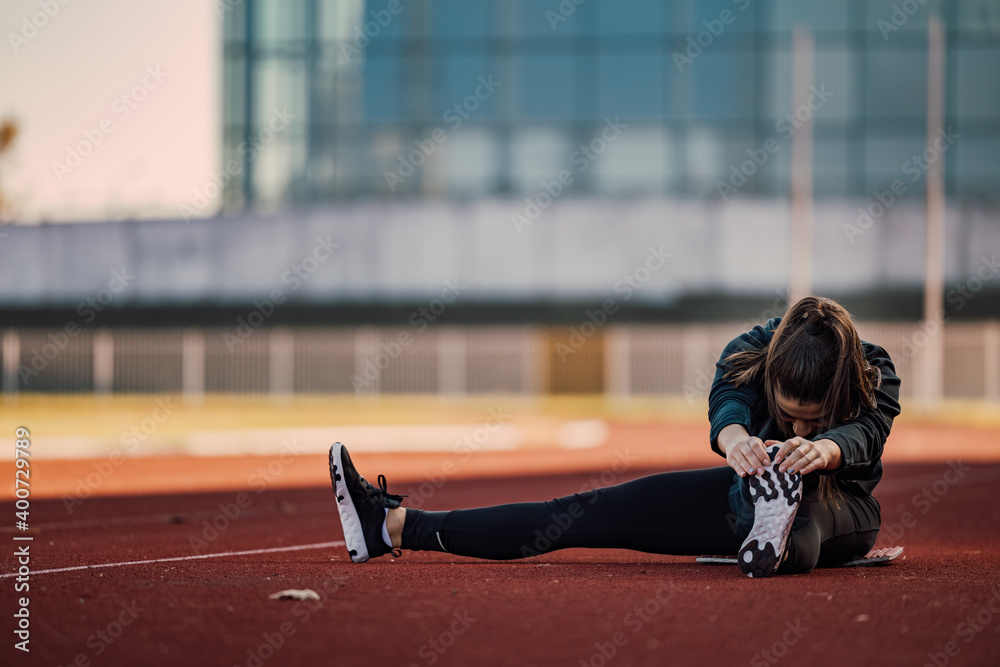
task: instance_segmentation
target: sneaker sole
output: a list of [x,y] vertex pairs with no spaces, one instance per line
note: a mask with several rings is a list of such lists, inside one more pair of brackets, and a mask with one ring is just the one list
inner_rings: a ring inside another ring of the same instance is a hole
[[[749,478],[750,495],[755,507],[755,520],[751,531],[737,555],[738,564],[742,572],[753,578],[770,577],[778,567],[801,497],[801,475],[778,471],[778,466],[773,463],[760,475],[754,475]],[[776,446],[768,454],[772,461],[777,450]]]
[[330,449],[329,457],[330,475],[337,501],[337,506],[341,521],[346,545],[351,556],[351,560],[356,563],[361,563],[369,560],[369,556],[360,519],[357,510],[354,505],[342,473],[344,469],[342,461],[342,443],[335,443]]

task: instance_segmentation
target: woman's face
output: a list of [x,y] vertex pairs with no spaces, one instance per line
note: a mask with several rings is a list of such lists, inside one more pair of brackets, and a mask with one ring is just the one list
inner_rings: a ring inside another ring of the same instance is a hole
[[821,405],[817,403],[808,403],[802,404],[786,397],[776,390],[775,395],[775,401],[778,411],[778,419],[787,424],[794,435],[808,439],[827,427],[828,420]]

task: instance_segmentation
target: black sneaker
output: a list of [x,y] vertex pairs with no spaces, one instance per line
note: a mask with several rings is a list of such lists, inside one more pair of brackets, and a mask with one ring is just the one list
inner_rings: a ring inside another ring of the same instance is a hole
[[753,527],[738,553],[737,561],[741,571],[751,577],[768,577],[774,574],[780,564],[796,512],[801,499],[801,474],[778,471],[780,464],[773,461],[780,447],[776,444],[767,452],[771,462],[760,475],[752,475],[748,477],[749,491],[755,507],[755,515]]
[[385,544],[382,535],[382,527],[386,517],[386,510],[400,507],[403,496],[389,494],[386,490],[386,481],[383,475],[378,476],[379,488],[374,487],[357,472],[345,447],[340,443],[334,443],[329,452],[330,473],[347,547],[353,562],[358,563],[392,552],[398,556],[399,552]]

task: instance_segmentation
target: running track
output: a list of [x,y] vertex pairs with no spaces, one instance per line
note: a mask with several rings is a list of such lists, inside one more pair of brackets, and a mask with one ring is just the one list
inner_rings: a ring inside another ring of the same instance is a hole
[[[406,552],[398,561],[385,557],[361,566],[349,563],[328,487],[265,491],[243,497],[234,492],[89,499],[69,515],[58,499],[31,503],[30,655],[14,650],[10,629],[15,608],[14,578],[1,579],[5,632],[1,651],[3,665],[488,665],[535,666],[711,664],[730,665],[997,665],[1000,655],[1000,463],[975,463],[959,473],[944,463],[894,463],[877,491],[885,523],[879,545],[904,544],[905,557],[888,567],[823,570],[800,576],[751,581],[732,567],[695,565],[692,558],[658,556],[618,550],[569,550],[518,562],[475,561],[445,554]],[[593,474],[578,474],[448,481],[426,499],[425,509],[440,509],[555,497],[587,486]],[[313,589],[323,598],[318,603],[268,599],[268,595],[286,589]],[[3,527],[3,573],[12,573],[13,529]],[[389,478],[390,491],[407,492],[409,484]],[[623,481],[645,473],[631,470],[614,481]],[[361,472],[376,473],[358,456]],[[213,521],[223,529],[216,534],[205,527]],[[13,515],[13,503],[6,502],[2,514]],[[325,459],[308,462],[325,471]]]

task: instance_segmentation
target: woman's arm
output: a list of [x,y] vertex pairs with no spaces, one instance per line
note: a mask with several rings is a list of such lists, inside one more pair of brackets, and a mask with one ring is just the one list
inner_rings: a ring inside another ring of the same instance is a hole
[[839,448],[842,459],[839,466],[830,469],[837,477],[852,478],[856,472],[873,468],[880,460],[885,442],[889,434],[894,418],[900,413],[899,398],[900,379],[896,374],[892,360],[882,347],[863,342],[867,361],[881,371],[881,382],[876,391],[876,408],[865,409],[853,420],[817,435],[816,440],[824,439],[835,442]]
[[723,351],[716,365],[716,373],[709,396],[710,443],[713,450],[720,455],[729,458],[726,450],[720,448],[719,437],[723,429],[733,425],[740,425],[747,434],[751,423],[753,406],[761,399],[759,388],[747,384],[737,387],[723,376],[732,368],[726,363],[726,359],[734,353],[767,346],[780,322],[780,318],[774,318],[762,326],[758,326],[732,340]]

